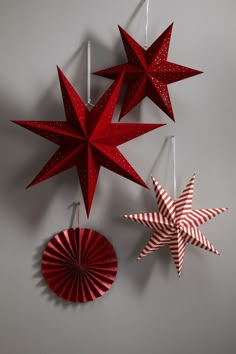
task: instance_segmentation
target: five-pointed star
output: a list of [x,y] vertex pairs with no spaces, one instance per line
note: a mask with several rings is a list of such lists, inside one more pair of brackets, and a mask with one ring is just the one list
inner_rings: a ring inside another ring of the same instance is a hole
[[217,254],[220,254],[215,248],[198,229],[198,226],[205,223],[219,214],[228,209],[226,208],[196,209],[192,211],[192,202],[193,196],[195,175],[194,175],[181,194],[175,202],[153,177],[152,177],[154,189],[156,196],[158,212],[138,214],[123,215],[127,218],[151,228],[154,232],[151,238],[139,255],[138,260],[158,249],[164,246],[169,246],[177,271],[180,277],[186,245],[186,242]]
[[66,118],[67,121],[13,121],[17,124],[59,145],[59,149],[56,152],[30,184],[29,186],[34,185],[70,168],[76,165],[78,173],[87,213],[89,215],[99,173],[100,167],[102,166],[110,170],[143,186],[148,188],[144,182],[124,157],[118,149],[117,146],[159,127],[164,124],[123,124],[111,122],[122,82],[122,75],[104,94],[90,112],[60,69],[58,68],[60,82]]
[[123,71],[125,73],[124,80],[127,84],[127,87],[120,115],[120,119],[130,111],[143,99],[147,96],[163,111],[174,121],[174,116],[171,103],[167,85],[190,77],[202,73],[201,71],[196,70],[172,63],[167,61],[173,23],[171,24],[151,46],[146,50],[141,46],[123,29],[119,25],[119,28],[128,60],[128,63],[123,64],[99,71],[94,74],[112,79],[116,79]]

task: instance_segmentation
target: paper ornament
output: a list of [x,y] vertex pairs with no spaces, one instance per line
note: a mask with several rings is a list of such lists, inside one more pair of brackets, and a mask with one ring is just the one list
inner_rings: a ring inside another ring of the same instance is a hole
[[100,167],[104,167],[130,180],[148,188],[145,183],[128,162],[118,149],[117,146],[164,125],[165,124],[123,124],[111,122],[122,82],[122,75],[104,94],[90,112],[65,76],[62,71],[58,68],[60,82],[66,117],[66,121],[12,121],[15,123],[45,138],[58,145],[60,147],[31,183],[28,187],[41,182],[76,165],[88,217],[89,215],[100,169]]
[[84,228],[70,228],[59,233],[53,237],[47,245],[43,253],[42,260],[42,273],[49,288],[58,296],[65,300],[77,303],[92,301],[101,296],[110,289],[115,279],[117,272],[117,259],[115,251],[109,241],[102,235],[95,231]]
[[174,115],[169,94],[167,85],[202,73],[201,71],[196,70],[172,63],[167,61],[173,23],[171,24],[151,46],[146,50],[140,45],[123,29],[119,25],[119,28],[126,53],[128,61],[127,63],[115,66],[110,68],[95,72],[94,74],[112,79],[117,79],[123,71],[124,73],[124,82],[127,83],[127,87],[120,115],[120,119],[133,109],[139,102],[147,96],[164,112],[174,121]]
[[212,252],[219,255],[219,253],[211,243],[205,237],[198,228],[200,225],[205,223],[228,209],[226,208],[196,209],[192,210],[192,203],[194,187],[195,175],[194,175],[181,194],[175,202],[153,177],[152,178],[158,208],[158,212],[135,214],[123,215],[127,218],[131,220],[144,225],[150,228],[154,231],[153,235],[140,254],[137,260],[139,260],[156,250],[157,250],[164,246],[169,246],[178,274],[181,274],[186,245],[187,243]]

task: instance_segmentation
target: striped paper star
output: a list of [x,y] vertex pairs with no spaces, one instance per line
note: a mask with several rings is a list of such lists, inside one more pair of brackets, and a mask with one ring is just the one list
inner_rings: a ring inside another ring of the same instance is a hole
[[137,214],[124,215],[126,218],[151,228],[154,232],[151,238],[142,251],[137,259],[139,260],[156,250],[157,250],[164,246],[169,246],[179,277],[180,276],[182,268],[186,245],[187,243],[204,249],[219,255],[219,253],[216,249],[201,232],[198,228],[198,226],[205,223],[228,209],[226,208],[196,209],[192,210],[192,204],[194,187],[195,175],[194,175],[189,182],[177,200],[175,202],[153,177],[152,177],[154,189],[156,196],[158,212]]

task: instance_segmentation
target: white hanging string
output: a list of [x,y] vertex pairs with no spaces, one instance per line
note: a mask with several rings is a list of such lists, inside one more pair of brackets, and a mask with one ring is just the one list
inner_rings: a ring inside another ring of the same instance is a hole
[[91,102],[91,43],[92,42],[88,41],[87,46],[87,105],[94,106]]
[[176,155],[175,140],[175,136],[171,136],[172,145],[173,157],[173,185],[174,189],[173,194],[174,202],[177,198],[176,193]]
[[77,217],[78,227],[79,229],[80,221],[80,202],[77,202],[76,207],[77,213]]
[[144,48],[147,49],[148,47],[148,28],[149,12],[149,0],[145,0],[146,6],[146,18],[145,33],[145,39]]
[[[74,202],[68,207],[72,207],[72,213],[71,217],[70,224],[69,228],[73,228],[75,223],[75,219],[76,219],[78,220],[77,221],[78,225],[76,225],[76,228],[79,228],[79,224],[80,220],[79,221],[80,215],[80,202]],[[77,213],[77,219],[76,216],[76,215]]]

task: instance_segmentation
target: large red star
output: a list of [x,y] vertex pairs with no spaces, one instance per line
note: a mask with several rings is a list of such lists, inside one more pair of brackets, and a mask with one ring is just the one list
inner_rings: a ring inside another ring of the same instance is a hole
[[15,123],[59,145],[59,148],[31,183],[28,187],[43,181],[76,165],[79,177],[87,214],[89,216],[91,206],[94,195],[100,168],[102,166],[110,170],[143,186],[148,188],[144,182],[124,157],[118,149],[117,146],[137,137],[154,129],[161,127],[164,124],[129,124],[111,123],[112,118],[122,83],[122,75],[104,94],[90,112],[75,90],[62,72],[58,67],[58,71],[63,99],[66,118],[66,122],[60,121],[12,121]]
[[128,62],[123,64],[99,71],[94,74],[112,79],[116,79],[123,72],[125,73],[124,80],[127,84],[127,87],[120,115],[120,119],[135,107],[141,100],[147,96],[163,111],[174,121],[174,116],[171,103],[167,85],[190,77],[202,73],[201,71],[196,70],[172,63],[167,61],[173,23],[153,42],[153,44],[146,50],[141,46],[123,29],[119,25],[119,28],[128,60]]
[[200,225],[205,223],[228,209],[226,208],[192,209],[192,204],[194,187],[195,175],[194,175],[176,201],[174,201],[159,183],[152,177],[158,208],[158,212],[137,214],[124,215],[126,218],[151,228],[154,232],[152,236],[140,254],[138,260],[158,249],[165,246],[169,246],[178,274],[180,275],[182,268],[185,251],[186,243],[190,243],[191,244],[219,255],[219,253],[216,249],[201,232],[198,228]]

